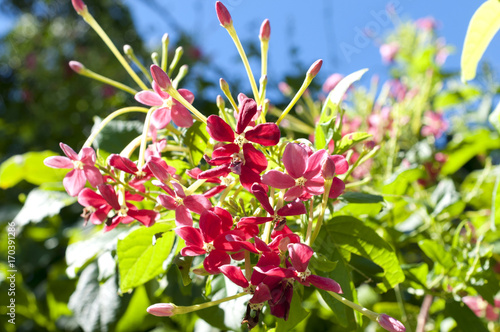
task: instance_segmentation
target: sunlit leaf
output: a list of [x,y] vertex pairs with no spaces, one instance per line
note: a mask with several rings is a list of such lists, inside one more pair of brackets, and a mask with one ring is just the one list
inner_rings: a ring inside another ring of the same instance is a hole
[[474,14],[469,24],[464,43],[461,59],[462,81],[467,81],[475,78],[478,63],[492,39],[500,28],[500,1],[496,0],[488,0],[481,5]]
[[193,166],[197,166],[201,160],[204,154],[209,138],[208,134],[206,130],[206,124],[197,121],[188,129],[184,137],[184,143],[189,149],[189,155],[190,161]]
[[[173,245],[175,235],[171,230],[172,226],[158,223],[148,228],[142,227],[132,232],[122,240],[119,240],[117,246],[118,264],[120,275],[120,288],[122,292],[126,292],[152,279],[165,271],[163,268],[163,262],[170,253]],[[161,238],[157,239],[155,244],[152,243],[154,234],[163,232]]]

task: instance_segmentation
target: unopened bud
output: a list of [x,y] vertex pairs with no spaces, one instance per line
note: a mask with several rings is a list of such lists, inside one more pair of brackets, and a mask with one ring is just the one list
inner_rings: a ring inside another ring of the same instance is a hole
[[264,20],[261,26],[260,31],[259,37],[261,41],[268,41],[270,38],[271,29],[270,26],[270,22],[267,18],[266,20]]
[[147,308],[147,312],[155,316],[166,317],[174,316],[176,307],[174,304],[170,303],[159,303],[152,305]]
[[222,78],[220,78],[220,87],[222,91],[226,94],[229,94],[230,93],[228,83]]
[[380,326],[388,331],[393,332],[405,332],[406,330],[405,326],[399,321],[385,314],[380,314],[377,318],[377,320]]
[[321,172],[324,179],[326,180],[330,180],[334,178],[336,169],[334,160],[328,156],[325,160],[322,166]]
[[161,88],[166,90],[167,89],[171,86],[171,81],[167,74],[158,66],[156,65],[151,65],[150,69],[153,79],[158,85]]
[[85,69],[84,65],[81,63],[77,61],[70,61],[69,64],[70,68],[77,73],[81,73],[81,71]]
[[279,84],[278,82],[278,88],[282,94],[286,96],[290,96],[292,93],[293,92],[292,89],[288,83],[284,82],[280,82]]
[[216,99],[216,103],[218,108],[222,110],[224,110],[225,106],[225,102],[222,96],[220,95],[218,95]]
[[80,14],[86,11],[87,10],[87,6],[85,4],[82,0],[72,0],[72,4],[77,13]]
[[153,63],[157,65],[158,65],[159,61],[158,63],[159,59],[159,55],[158,52],[152,52],[151,57]]
[[261,77],[259,81],[260,84],[264,86],[265,85],[267,85],[268,79],[267,75],[265,75]]
[[322,66],[323,60],[320,59],[313,63],[307,72],[307,76],[311,78],[311,79],[315,77],[318,73],[320,70]]
[[221,25],[225,28],[227,28],[231,26],[233,22],[230,14],[226,7],[219,1],[217,1],[216,4],[216,13],[219,21]]
[[129,45],[127,44],[123,46],[123,50],[124,54],[128,55],[129,56],[133,55],[134,52],[133,51],[132,47]]
[[162,36],[162,43],[169,43],[169,35],[170,34],[166,33]]

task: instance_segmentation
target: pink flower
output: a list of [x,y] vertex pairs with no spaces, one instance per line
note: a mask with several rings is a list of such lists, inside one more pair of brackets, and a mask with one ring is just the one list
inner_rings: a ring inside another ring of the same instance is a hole
[[[152,85],[155,92],[147,90],[139,92],[135,95],[135,99],[141,103],[150,106],[159,106],[159,108],[154,111],[151,118],[151,124],[157,129],[162,129],[166,127],[171,120],[179,127],[190,127],[193,123],[193,118],[190,112],[182,105],[167,93],[163,91],[154,80]],[[179,89],[178,91],[182,97],[190,103],[194,102],[194,95],[189,90],[183,89]]]
[[321,175],[321,170],[322,162],[327,154],[326,150],[322,149],[309,156],[306,149],[299,144],[295,143],[289,143],[286,147],[283,156],[283,161],[287,174],[276,170],[270,170],[261,177],[263,183],[278,189],[289,189],[284,196],[285,200],[294,200],[306,193],[313,195],[318,195],[323,193],[324,189],[324,180]]
[[332,184],[329,193],[329,198],[335,199],[343,193],[345,189],[345,183],[334,175],[342,175],[347,172],[349,167],[347,161],[344,156],[340,155],[329,155],[324,161],[322,165],[321,173],[324,178],[332,180]]
[[384,63],[388,64],[393,62],[396,55],[399,50],[399,44],[396,42],[392,42],[385,44],[381,45],[380,49],[379,49],[382,59]]
[[485,318],[490,321],[494,321],[498,320],[500,311],[500,299],[495,299],[495,306],[492,306],[489,302],[485,300],[480,296],[466,296],[461,299],[478,317]]
[[421,130],[421,134],[425,137],[430,136],[434,136],[436,139],[441,137],[446,130],[448,129],[448,125],[441,114],[436,112],[430,111],[425,111],[424,117],[422,121],[424,125]]
[[385,314],[382,314],[378,316],[377,320],[380,326],[388,331],[393,332],[405,332],[406,330],[405,326],[399,321]]
[[324,93],[328,93],[333,90],[336,86],[344,77],[343,75],[338,73],[334,73],[327,78],[322,87],[322,89]]
[[437,26],[437,21],[432,17],[426,17],[415,20],[416,27],[422,30],[430,32],[434,30]]
[[83,147],[78,155],[74,150],[64,143],[60,143],[61,148],[67,157],[56,156],[45,158],[44,163],[47,167],[58,168],[73,169],[65,177],[63,181],[63,185],[70,196],[77,196],[84,187],[87,181],[94,187],[96,187],[104,181],[102,176],[98,169],[95,166],[96,156],[94,150],[89,147]]

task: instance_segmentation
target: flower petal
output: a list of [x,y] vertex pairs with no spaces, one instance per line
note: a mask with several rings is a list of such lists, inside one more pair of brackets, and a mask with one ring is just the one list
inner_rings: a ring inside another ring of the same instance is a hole
[[135,99],[136,100],[141,103],[148,106],[160,106],[164,103],[163,102],[162,98],[156,93],[151,91],[146,90],[138,92],[134,97]]
[[171,117],[173,121],[178,127],[187,128],[191,127],[193,123],[193,118],[189,110],[180,104],[177,104],[171,107]]
[[220,266],[219,270],[229,279],[234,283],[239,286],[243,288],[245,288],[249,286],[249,284],[242,271],[240,268],[233,265],[222,265],[224,266]]
[[329,194],[329,198],[334,199],[335,199],[343,193],[345,189],[345,183],[341,180],[340,179],[335,177],[335,178],[332,179],[332,185]]
[[170,196],[164,194],[160,194],[157,198],[157,202],[167,209],[171,210],[175,210],[177,208],[177,204],[174,198]]
[[166,127],[170,122],[172,118],[171,109],[166,107],[163,107],[156,109],[151,116],[151,123],[154,128],[158,129],[162,129]]
[[147,227],[151,227],[155,222],[159,214],[153,210],[149,210],[145,209],[137,210],[129,209],[127,213],[130,217],[132,217],[140,222]]
[[260,184],[254,183],[251,188],[251,191],[260,203],[265,210],[271,215],[274,215],[274,210],[271,206],[269,201],[269,197],[268,197],[266,192],[262,186]]
[[287,204],[278,210],[277,213],[280,216],[294,216],[304,214],[307,212],[303,202],[299,200],[296,200],[292,202]]
[[230,144],[226,144],[220,147],[215,149],[212,153],[212,158],[225,157],[230,157],[234,154],[239,152],[240,150],[239,146],[237,144],[231,143]]
[[130,174],[134,174],[138,172],[138,168],[137,168],[136,164],[129,159],[117,154],[113,154],[108,157],[107,163],[111,166],[125,172]]
[[78,203],[85,207],[90,207],[90,206],[95,208],[99,207],[103,205],[108,205],[106,201],[98,194],[94,191],[88,188],[85,188],[79,193],[78,198]]
[[112,185],[102,184],[98,186],[98,189],[102,197],[106,200],[108,204],[112,206],[113,209],[117,211],[121,209],[121,207],[119,203],[118,198],[114,189]]
[[328,154],[326,150],[322,149],[317,151],[310,156],[309,157],[308,156],[306,169],[303,176],[307,179],[310,179],[317,176],[319,174],[320,174],[324,159],[328,157]]
[[262,303],[271,299],[271,293],[269,287],[264,283],[260,283],[256,288],[254,294],[254,296],[248,301],[251,303]]
[[56,156],[50,156],[52,157],[48,157],[44,160],[44,164],[49,167],[54,168],[58,168],[71,169],[75,168],[73,163],[68,157]]
[[63,180],[63,185],[69,195],[74,197],[78,195],[85,186],[86,182],[87,181],[84,173],[83,170],[78,169],[74,169],[67,174]]
[[293,243],[288,245],[288,250],[291,262],[294,268],[299,272],[305,272],[308,266],[309,261],[314,253],[314,251],[308,246],[304,244],[300,243]]
[[221,226],[222,221],[217,214],[210,210],[206,210],[201,214],[199,222],[199,227],[205,243],[209,243],[213,241],[216,237],[222,233]]
[[233,142],[235,138],[234,133],[232,129],[223,119],[216,115],[210,115],[207,120],[207,125],[206,129],[209,134],[214,140],[224,142]]
[[211,274],[216,274],[220,273],[219,268],[220,266],[230,264],[231,260],[230,256],[225,252],[220,250],[212,250],[205,259],[203,263],[205,270]]
[[346,173],[349,167],[348,163],[344,156],[340,155],[333,155],[328,157],[333,160],[335,164],[335,173],[338,174],[342,174]]
[[104,183],[104,179],[102,175],[98,169],[96,167],[92,166],[85,165],[83,168],[83,171],[87,180],[88,180],[93,187],[97,187],[100,184]]
[[321,289],[337,293],[342,294],[342,290],[340,285],[335,281],[329,278],[319,276],[315,275],[309,275],[306,280],[314,286]]
[[230,172],[228,165],[221,165],[214,168],[207,170],[203,172],[198,175],[198,179],[206,179],[214,177],[227,176]]
[[302,177],[306,168],[306,163],[308,158],[307,151],[303,147],[296,143],[289,143],[286,147],[283,154],[283,162],[286,169],[288,173],[295,179]]
[[177,227],[174,232],[186,242],[186,246],[191,247],[203,248],[204,245],[203,238],[199,229],[188,226],[183,226],[185,227]]
[[251,143],[247,143],[243,145],[243,153],[245,161],[245,166],[250,168],[258,173],[260,173],[266,169],[268,164],[267,159],[263,153],[255,148]]
[[187,207],[182,205],[179,205],[175,210],[175,222],[177,226],[193,226],[193,220],[191,215]]
[[60,147],[68,158],[75,161],[80,159],[78,155],[72,148],[67,145],[63,143],[59,143]]
[[279,171],[275,170],[271,170],[267,172],[262,176],[262,182],[274,188],[279,189],[285,189],[293,187],[295,184],[295,180],[289,175]]
[[247,190],[249,191],[251,190],[251,186],[255,183],[261,183],[261,179],[260,175],[253,170],[249,168],[245,165],[244,164],[241,168],[240,181],[241,185]]
[[257,111],[257,106],[256,101],[250,98],[248,98],[244,100],[243,99],[242,104],[238,116],[236,128],[236,133],[239,134],[243,133],[245,129],[248,125]]
[[198,214],[200,214],[204,211],[209,209],[212,208],[212,204],[210,202],[205,196],[201,195],[190,195],[183,199],[184,204],[189,210]]
[[278,126],[274,123],[263,123],[265,124],[260,124],[253,128],[249,130],[245,133],[245,138],[249,141],[266,146],[273,146],[278,144],[281,134]]
[[300,186],[295,186],[291,188],[285,193],[284,199],[287,201],[292,201],[296,199],[301,196],[304,192],[304,188]]
[[190,91],[186,89],[178,89],[179,94],[191,104],[192,104],[195,98],[194,94]]

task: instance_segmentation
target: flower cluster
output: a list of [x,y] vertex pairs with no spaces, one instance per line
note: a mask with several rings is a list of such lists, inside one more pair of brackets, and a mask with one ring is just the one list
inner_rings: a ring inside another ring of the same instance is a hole
[[[97,133],[92,134],[79,154],[64,144],[60,145],[67,157],[50,157],[44,162],[48,166],[58,168],[72,168],[62,183],[69,194],[78,198],[78,202],[84,207],[84,219],[96,225],[103,224],[105,233],[119,226],[137,221],[148,228],[157,222],[165,222],[170,211],[174,211],[175,233],[181,240],[180,256],[203,256],[203,268],[196,269],[198,274],[223,275],[242,288],[240,296],[251,294],[243,321],[251,328],[257,325],[262,308],[267,304],[271,315],[288,320],[294,289],[297,285],[312,286],[336,294],[342,293],[341,286],[333,279],[320,276],[310,269],[309,263],[314,254],[313,245],[322,223],[328,201],[337,199],[345,190],[343,175],[349,171],[349,165],[345,155],[332,153],[325,149],[313,149],[312,144],[306,140],[288,142],[282,138],[279,125],[320,69],[322,60],[315,62],[308,71],[302,88],[276,122],[267,122],[265,117],[270,103],[265,97],[267,74],[264,70],[258,89],[239,41],[235,36],[232,18],[222,3],[216,2],[216,11],[220,22],[234,40],[247,70],[253,92],[253,99],[239,93],[237,105],[226,86],[222,89],[234,109],[227,109],[218,102],[219,114],[206,117],[193,106],[194,94],[185,89],[177,89],[180,78],[171,80],[165,69],[166,63],[150,65],[151,89],[141,83],[142,90],[134,95],[137,102],[148,106],[143,134],[135,144],[131,144],[118,154],[111,154],[104,163],[97,160],[95,151],[90,147]],[[201,162],[193,162],[190,168],[179,171],[171,166],[175,157],[167,151],[189,151],[189,147],[168,145],[173,141],[184,142],[186,129],[192,126],[195,120],[204,123],[210,140]],[[191,310],[170,304],[156,304],[147,309],[152,315],[169,316]],[[261,27],[260,39],[265,51],[270,37],[270,25],[267,19]],[[309,215],[307,226],[301,234],[293,233],[288,224],[299,225],[297,219],[304,219]],[[241,210],[228,208],[228,201],[236,199],[243,190],[249,199],[240,199]],[[81,1],[75,1],[78,12],[83,16],[90,15]],[[377,321],[381,316],[373,314],[369,317]],[[97,132],[110,121],[106,118]],[[140,145],[137,158],[133,150]],[[381,325],[388,324],[384,316]],[[318,219],[314,224],[315,211]]]

